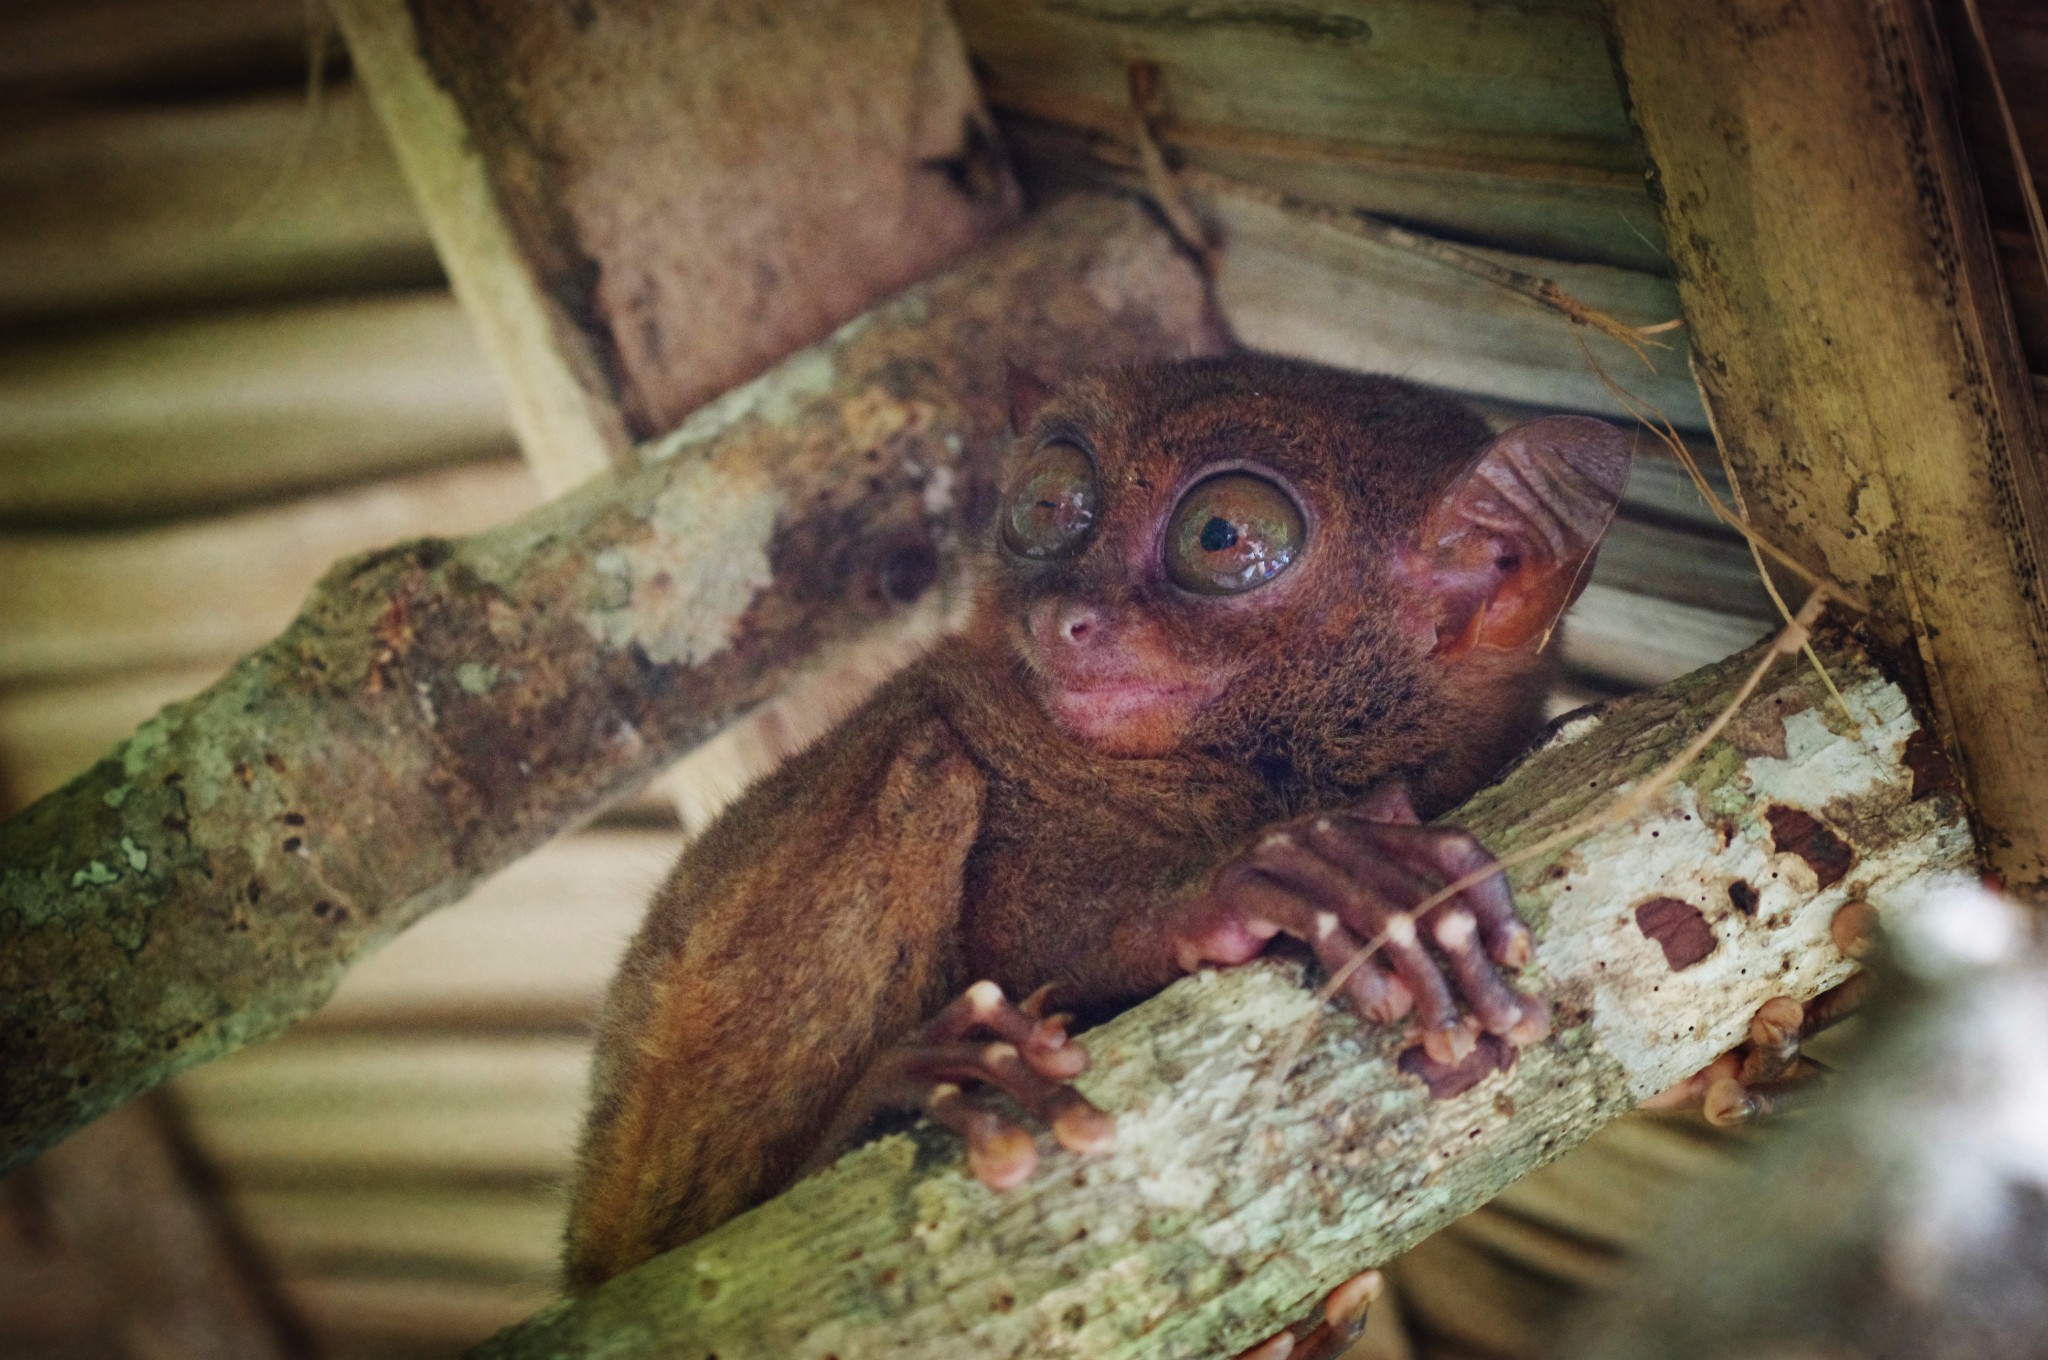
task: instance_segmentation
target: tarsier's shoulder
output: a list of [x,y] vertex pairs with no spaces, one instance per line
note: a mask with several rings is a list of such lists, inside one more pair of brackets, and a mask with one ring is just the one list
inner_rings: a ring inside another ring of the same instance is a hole
[[985,793],[986,779],[929,695],[916,666],[890,681],[827,733],[751,788],[711,824],[684,855],[657,901],[727,895],[748,885],[777,894],[808,880],[869,868],[882,857],[962,859],[977,832]]

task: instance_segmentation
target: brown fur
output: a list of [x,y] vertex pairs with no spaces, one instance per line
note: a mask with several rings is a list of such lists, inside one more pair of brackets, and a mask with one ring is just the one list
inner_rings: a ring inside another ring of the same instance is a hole
[[[1537,724],[1549,664],[1534,645],[1441,660],[1415,641],[1432,607],[1389,564],[1486,439],[1484,424],[1458,405],[1405,383],[1269,359],[1235,357],[1112,374],[1073,386],[1037,416],[1033,438],[1069,430],[1096,450],[1103,508],[1085,549],[1061,565],[1028,565],[993,553],[986,591],[969,629],[893,680],[841,726],[744,797],[691,848],[654,901],[608,1000],[569,1238],[570,1283],[585,1288],[710,1228],[781,1189],[873,1058],[980,976],[1018,996],[1055,982],[1062,1007],[1117,1006],[1156,990],[1178,972],[1159,927],[1182,898],[1266,822],[1351,801],[1388,775],[1408,776],[1426,815],[1459,801],[1518,749]],[[1090,600],[1154,666],[1185,674],[1229,674],[1228,688],[1159,754],[1116,758],[1075,739],[1046,715],[1021,618],[1047,594]],[[1183,595],[1157,570],[1159,525],[1196,472],[1231,459],[1253,460],[1291,484],[1310,515],[1308,546],[1295,566],[1262,589],[1220,600]]]

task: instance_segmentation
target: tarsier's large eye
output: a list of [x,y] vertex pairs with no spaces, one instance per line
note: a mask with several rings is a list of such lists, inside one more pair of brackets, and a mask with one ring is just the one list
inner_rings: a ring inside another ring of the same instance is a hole
[[1012,473],[1011,486],[1002,514],[1001,533],[1005,545],[1019,556],[1038,561],[1060,556],[1076,548],[1087,535],[1097,516],[1100,486],[1089,455],[1072,443],[1056,441],[1044,444],[1018,460]]
[[1239,593],[1264,584],[1285,570],[1300,552],[1306,530],[1302,511],[1284,490],[1264,478],[1242,473],[1226,473],[1201,481],[1186,494],[1169,521],[1164,549],[1167,574],[1180,587],[1199,594],[1219,595]]

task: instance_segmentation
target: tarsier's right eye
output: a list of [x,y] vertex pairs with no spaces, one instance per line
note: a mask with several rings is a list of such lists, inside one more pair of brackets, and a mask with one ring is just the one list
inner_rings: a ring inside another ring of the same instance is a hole
[[1037,448],[1016,461],[1001,521],[1002,541],[1011,552],[1028,559],[1043,560],[1065,555],[1081,545],[1095,521],[1099,500],[1099,486],[1093,463],[1083,450],[1070,442],[1052,441]]

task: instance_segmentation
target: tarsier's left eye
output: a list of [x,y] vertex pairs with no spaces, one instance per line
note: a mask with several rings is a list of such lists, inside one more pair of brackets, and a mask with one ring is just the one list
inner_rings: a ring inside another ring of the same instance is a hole
[[1292,497],[1271,481],[1245,473],[1225,473],[1199,482],[1184,497],[1169,521],[1164,549],[1167,574],[1180,587],[1196,593],[1214,595],[1241,593],[1268,582],[1285,570],[1299,554],[1306,532],[1304,516]]

